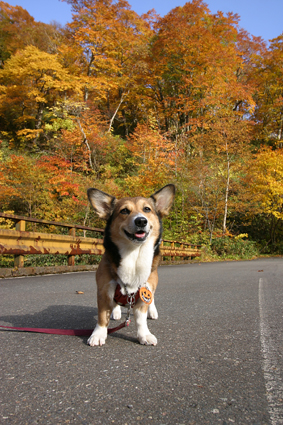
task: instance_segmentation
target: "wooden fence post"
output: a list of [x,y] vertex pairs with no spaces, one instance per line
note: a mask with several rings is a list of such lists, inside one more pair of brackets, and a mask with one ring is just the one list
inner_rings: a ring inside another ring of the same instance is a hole
[[[73,255],[69,255],[68,258],[68,266],[74,266],[75,264],[75,256]],[[76,232],[76,229],[74,228],[70,228],[69,231],[69,235],[74,236],[75,236]]]
[[[160,248],[161,250],[164,246],[164,243],[162,239],[161,241]],[[163,262],[165,257],[163,256],[162,256],[161,259]]]
[[[173,242],[171,242],[171,248],[175,249],[175,243]],[[171,261],[174,261],[175,259],[175,255],[173,256],[171,256]]]
[[[15,255],[14,258],[14,266],[18,268],[20,268],[24,267],[24,256],[22,255]],[[20,220],[16,222],[16,231],[25,231],[25,222],[24,220]]]

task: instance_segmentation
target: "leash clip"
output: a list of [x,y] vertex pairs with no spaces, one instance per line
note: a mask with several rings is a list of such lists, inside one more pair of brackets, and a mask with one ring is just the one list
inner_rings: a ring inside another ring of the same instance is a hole
[[127,314],[125,322],[125,326],[129,326],[131,321],[130,319],[131,307],[132,306],[129,306],[127,312]]
[[132,308],[135,304],[135,294],[131,294],[129,295],[128,295],[127,299],[127,303],[129,306],[129,308]]

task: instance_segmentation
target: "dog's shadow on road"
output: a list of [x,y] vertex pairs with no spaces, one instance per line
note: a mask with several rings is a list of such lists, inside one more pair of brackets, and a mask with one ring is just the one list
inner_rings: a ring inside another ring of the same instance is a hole
[[39,312],[27,314],[17,314],[2,316],[0,316],[0,320],[11,324],[11,326],[20,327],[45,328],[64,329],[81,329],[85,328],[88,329],[95,325],[96,323],[97,308],[72,305],[53,305]]
[[[83,306],[65,305],[58,305],[54,306],[50,306],[39,312],[28,314],[17,314],[0,316],[0,320],[3,325],[14,327],[33,328],[64,329],[93,329],[97,322],[97,316],[98,312],[97,308]],[[137,339],[117,332],[110,335],[110,337],[119,338],[138,343]],[[110,322],[109,328],[116,327],[120,322],[112,320]],[[87,337],[80,337],[86,344],[87,340]],[[121,319],[124,320],[124,313]]]

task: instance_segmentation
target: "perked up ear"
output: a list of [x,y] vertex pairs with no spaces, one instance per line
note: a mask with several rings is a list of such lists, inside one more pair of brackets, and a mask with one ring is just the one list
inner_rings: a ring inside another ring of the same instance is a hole
[[87,191],[88,198],[92,206],[97,213],[100,218],[107,220],[111,215],[114,209],[115,204],[116,202],[116,198],[106,193],[94,188],[89,188]]
[[168,215],[170,209],[173,203],[175,195],[175,187],[173,184],[169,184],[164,187],[153,194],[151,197],[155,202],[157,211],[161,216],[162,217]]

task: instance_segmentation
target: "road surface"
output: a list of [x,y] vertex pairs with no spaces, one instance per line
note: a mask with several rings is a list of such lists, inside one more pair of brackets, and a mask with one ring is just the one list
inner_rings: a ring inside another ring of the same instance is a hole
[[[275,258],[243,262],[230,262],[165,266],[159,269],[160,283],[155,297],[160,319],[149,321],[149,327],[159,340],[156,347],[139,345],[136,338],[134,322],[129,326],[110,336],[104,347],[89,347],[86,343],[87,337],[60,336],[4,331],[0,331],[1,381],[0,424],[111,424],[126,425],[143,424],[174,425],[235,424],[272,425],[283,424],[283,309],[283,259]],[[95,272],[69,274],[0,280],[0,325],[57,328],[92,328],[97,318]]]

